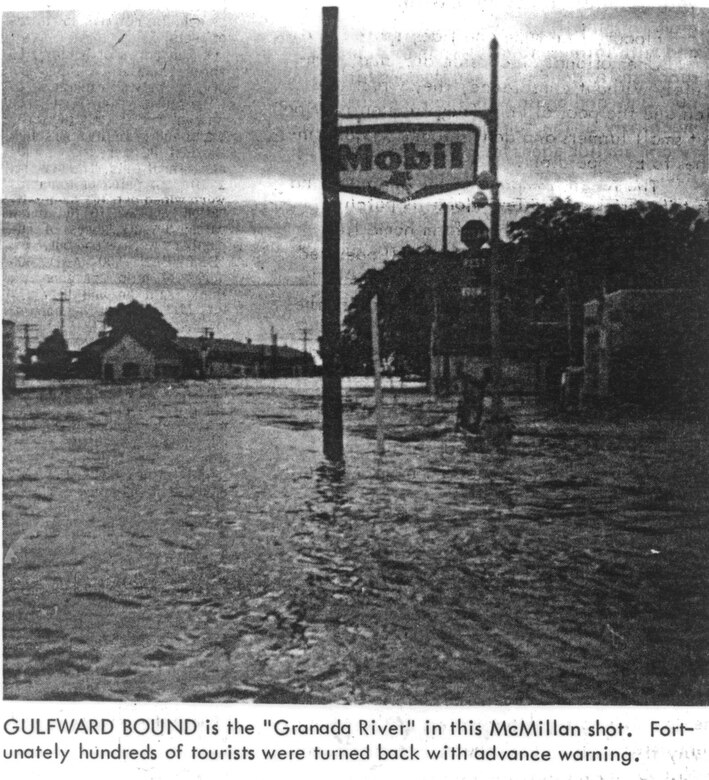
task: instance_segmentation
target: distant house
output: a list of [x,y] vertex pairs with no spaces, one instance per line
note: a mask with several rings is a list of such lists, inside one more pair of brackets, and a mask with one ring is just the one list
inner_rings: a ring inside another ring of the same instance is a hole
[[688,291],[677,289],[623,289],[587,303],[584,312],[584,381],[582,394],[585,401],[612,400],[655,406],[674,406],[694,401],[700,390],[702,369],[706,358],[703,350],[701,314]]
[[80,349],[78,360],[78,371],[84,377],[101,379],[105,381],[129,381],[180,378],[183,374],[184,356],[182,351],[176,343],[166,340],[151,343],[132,334],[108,334]]
[[189,357],[187,364],[193,368],[190,373],[204,378],[253,377],[263,376],[269,374],[270,352],[268,347],[239,342],[235,340],[211,337],[178,337],[177,342]]
[[275,372],[277,376],[288,377],[311,376],[315,375],[315,361],[310,353],[299,350],[286,346],[278,346],[277,351],[275,367]]
[[271,345],[260,345],[228,339],[214,338],[213,333],[200,337],[171,337],[167,335],[142,334],[134,330],[130,332],[115,329],[80,349],[78,354],[77,372],[80,376],[108,381],[119,381],[196,378],[278,377],[311,376],[315,374],[315,362],[309,353],[278,345],[275,340]]
[[186,355],[186,366],[191,367],[190,374],[209,378],[312,376],[315,372],[314,360],[309,353],[276,344],[262,345],[228,339],[215,338],[211,335],[207,337],[178,337],[177,343]]

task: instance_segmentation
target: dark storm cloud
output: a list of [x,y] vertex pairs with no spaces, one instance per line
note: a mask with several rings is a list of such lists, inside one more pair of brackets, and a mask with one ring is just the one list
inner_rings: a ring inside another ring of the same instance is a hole
[[241,286],[303,285],[316,282],[319,268],[317,253],[317,212],[308,206],[269,204],[231,204],[164,202],[92,202],[6,201],[2,231],[9,256],[32,258],[37,268],[39,258],[45,257],[47,269],[60,264],[64,275],[78,278],[90,272],[94,274],[94,280],[149,291],[221,286],[228,290]]
[[701,201],[707,197],[707,107],[709,103],[709,12],[705,9],[605,9],[527,16],[524,27],[532,38],[531,57],[515,79],[507,79],[503,87],[503,146],[507,165],[513,170],[527,170],[532,177],[549,181],[561,178],[615,180],[638,178],[644,182],[638,197],[684,197]]
[[523,18],[523,26],[533,37],[542,37],[550,35],[566,36],[595,31],[608,38],[612,44],[653,46],[658,61],[675,52],[692,51],[699,57],[704,58],[709,44],[709,15],[706,8],[686,7],[628,7],[624,8],[603,7],[571,11],[560,11],[529,15]]
[[103,21],[78,25],[68,13],[5,14],[3,22],[3,128],[5,144],[21,150],[31,144],[41,148],[64,147],[152,158],[162,165],[190,172],[244,174],[264,172],[298,177],[312,172],[317,163],[307,139],[317,112],[318,49],[314,40],[285,32],[266,32],[226,14],[205,15],[138,12],[120,14]]
[[[709,12],[705,9],[603,9],[518,16],[520,27],[500,31],[500,143],[503,197],[511,202],[550,197],[552,185],[565,184],[565,194],[579,197],[572,183],[584,184],[583,195],[592,202],[643,199],[687,199],[702,202],[709,194],[707,183],[707,107],[709,103]],[[389,57],[371,56],[368,50],[343,57],[343,101],[348,109],[377,110],[384,106],[392,110],[482,108],[488,104],[487,40],[470,37],[470,52],[432,32],[407,35],[383,34],[389,43]],[[392,60],[396,53],[407,62],[397,71]]]
[[529,73],[510,83],[503,99],[502,140],[508,166],[530,169],[539,178],[555,178],[561,175],[616,177],[638,176],[652,170],[676,172],[691,178],[706,176],[706,107],[709,102],[709,80],[692,71],[679,72],[629,56],[598,57],[595,53],[579,54],[573,58],[550,54]]
[[[238,15],[135,12],[80,24],[68,13],[5,14],[3,29],[3,123],[7,182],[12,186],[15,176],[29,183],[28,190],[46,197],[33,183],[47,181],[52,195],[97,196],[98,181],[108,182],[108,196],[144,194],[152,197],[185,192],[240,199],[244,192],[217,178],[248,181],[268,177],[294,181],[318,179],[319,34],[270,26],[241,11]],[[513,201],[547,182],[631,182],[641,196],[706,198],[709,12],[705,9],[604,9],[541,14],[521,13],[496,19],[500,41],[501,168],[507,185],[502,194]],[[382,26],[359,24],[343,13],[341,37],[341,106],[344,111],[392,111],[485,108],[489,91],[488,34],[472,28],[413,27],[404,6],[400,15]],[[314,29],[320,14],[309,10]],[[437,18],[447,20],[445,5]]]

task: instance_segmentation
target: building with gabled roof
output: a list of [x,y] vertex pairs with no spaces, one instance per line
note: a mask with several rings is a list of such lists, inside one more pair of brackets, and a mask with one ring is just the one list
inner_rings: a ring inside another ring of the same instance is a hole
[[177,342],[187,355],[187,363],[194,368],[189,373],[207,378],[228,377],[271,377],[312,376],[315,372],[315,364],[312,356],[308,353],[274,343],[270,345],[256,344],[229,339],[215,338],[211,334],[206,337],[178,337]]
[[79,350],[77,369],[81,376],[109,381],[125,381],[167,379],[175,379],[184,376],[185,353],[176,342],[165,340],[153,342],[131,333],[108,333]]

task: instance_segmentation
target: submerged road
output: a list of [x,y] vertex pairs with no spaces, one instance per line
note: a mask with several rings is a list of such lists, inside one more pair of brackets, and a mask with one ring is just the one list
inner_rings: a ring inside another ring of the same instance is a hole
[[453,402],[434,402],[420,392],[386,393],[387,453],[376,456],[370,390],[349,388],[345,401],[347,471],[339,474],[322,466],[318,380],[63,387],[18,395],[4,405],[4,631],[6,699],[220,701],[424,704],[707,704],[707,471],[699,424],[658,418],[615,421],[549,418],[530,401],[511,401],[517,431],[506,452],[475,452],[453,431]]

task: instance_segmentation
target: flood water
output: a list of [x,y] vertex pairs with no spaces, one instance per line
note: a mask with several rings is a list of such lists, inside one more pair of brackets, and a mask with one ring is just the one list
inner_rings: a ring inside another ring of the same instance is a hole
[[433,401],[420,391],[386,392],[387,451],[381,458],[375,451],[371,390],[352,385],[345,394],[346,470],[340,473],[322,465],[318,379],[311,379],[50,388],[17,395],[4,404],[4,694],[11,699],[204,701],[427,704],[707,704],[707,474],[699,424],[667,419],[617,420],[551,416],[528,400],[509,400],[517,431],[506,451],[478,451],[453,432],[454,401]]

